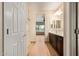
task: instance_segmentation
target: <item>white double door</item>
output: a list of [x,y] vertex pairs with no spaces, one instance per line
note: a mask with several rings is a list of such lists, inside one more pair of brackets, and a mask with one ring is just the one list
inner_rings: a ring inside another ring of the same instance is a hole
[[5,2],[4,5],[4,55],[7,56],[20,56],[24,55],[22,56],[26,55],[26,20],[27,18],[26,17],[27,15],[26,10],[27,12],[26,7],[26,3],[19,3],[21,2],[13,3],[9,2],[11,3],[7,2]]

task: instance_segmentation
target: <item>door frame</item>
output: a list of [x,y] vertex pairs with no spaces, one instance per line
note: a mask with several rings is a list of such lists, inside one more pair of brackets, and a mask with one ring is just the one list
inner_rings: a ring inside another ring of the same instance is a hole
[[65,25],[64,30],[64,55],[67,56],[76,56],[76,51],[77,53],[76,49],[77,47],[76,42],[76,40],[77,42],[75,33],[76,25],[76,18],[77,20],[76,13],[76,2],[67,2],[65,3],[64,4],[64,27]]
[[2,2],[2,56],[4,56],[4,2]]

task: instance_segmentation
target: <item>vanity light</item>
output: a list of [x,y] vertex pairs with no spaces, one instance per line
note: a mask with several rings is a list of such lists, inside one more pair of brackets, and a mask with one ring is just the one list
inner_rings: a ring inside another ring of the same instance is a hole
[[60,10],[59,10],[53,15],[61,15],[63,12]]

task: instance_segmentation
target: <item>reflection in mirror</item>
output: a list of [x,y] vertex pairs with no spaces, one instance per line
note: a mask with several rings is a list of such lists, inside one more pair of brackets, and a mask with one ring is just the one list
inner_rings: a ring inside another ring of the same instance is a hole
[[61,28],[61,20],[56,20],[56,28]]

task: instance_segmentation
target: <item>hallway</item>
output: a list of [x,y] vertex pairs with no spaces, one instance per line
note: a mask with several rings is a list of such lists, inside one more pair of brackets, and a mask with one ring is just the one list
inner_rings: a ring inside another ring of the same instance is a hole
[[[39,35],[36,37],[36,42],[32,42],[29,47],[29,51],[28,54],[29,56],[51,56],[51,53],[52,53],[52,55],[56,56],[57,55],[56,51],[53,48],[50,47],[50,44],[48,43],[48,46],[47,43],[45,43],[44,39],[46,38],[43,35]],[[50,51],[53,50],[53,52]],[[50,50],[50,49],[52,49]],[[48,47],[49,46],[49,47]]]

